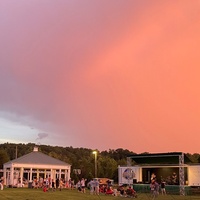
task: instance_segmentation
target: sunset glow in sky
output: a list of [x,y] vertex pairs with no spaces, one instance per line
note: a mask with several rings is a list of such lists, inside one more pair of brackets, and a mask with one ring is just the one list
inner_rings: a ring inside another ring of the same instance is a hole
[[170,0],[164,1],[154,0],[43,0],[0,0],[0,143],[11,142],[24,143],[28,142],[51,145],[80,147],[103,150],[122,148],[131,150],[137,153],[146,152],[169,152],[182,151],[186,153],[200,153],[199,145],[200,129],[200,0]]

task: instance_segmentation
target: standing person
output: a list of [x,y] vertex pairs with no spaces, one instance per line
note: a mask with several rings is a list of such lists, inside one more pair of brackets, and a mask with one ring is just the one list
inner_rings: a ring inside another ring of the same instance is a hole
[[93,179],[89,182],[90,192],[90,194],[94,194],[95,187],[95,183]]
[[56,182],[56,189],[59,188],[59,179],[57,177]]
[[72,184],[72,183],[71,179],[70,180],[69,178],[68,185],[71,190]]
[[60,190],[61,191],[63,187],[63,182],[62,177],[59,182],[59,186]]
[[0,182],[0,189],[3,190],[3,184],[4,186],[3,177],[1,177]]
[[155,182],[156,181],[152,180],[150,186],[151,194],[154,199],[156,191],[155,185]]
[[74,180],[71,180],[71,189],[74,189],[75,185]]
[[160,194],[159,193],[160,186],[157,181],[155,181],[155,195],[156,197]]
[[86,181],[83,177],[81,180],[81,190],[84,194],[85,192],[85,181]]
[[95,194],[99,195],[99,182],[96,178],[95,180],[95,185],[94,183],[95,187]]
[[49,182],[48,189],[50,189],[51,185],[51,177],[49,175],[48,180],[48,184]]
[[53,178],[51,183],[52,185],[52,191],[55,191],[55,182]]
[[69,188],[69,181],[67,179],[65,182],[65,187],[68,188]]
[[81,190],[81,181],[79,180],[76,185],[77,188],[80,193]]
[[39,177],[39,188],[42,188],[43,184],[43,178],[41,177]]
[[163,180],[161,183],[161,193],[162,195],[166,195],[165,182]]
[[154,180],[152,180],[150,186],[152,197],[153,199],[157,197],[159,193],[159,184]]

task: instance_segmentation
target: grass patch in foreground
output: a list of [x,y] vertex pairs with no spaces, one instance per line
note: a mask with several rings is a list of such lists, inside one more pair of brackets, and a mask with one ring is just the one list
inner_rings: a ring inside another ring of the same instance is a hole
[[81,193],[76,190],[70,190],[64,189],[61,191],[58,190],[54,192],[50,191],[48,192],[43,192],[42,189],[38,189],[20,188],[6,188],[2,191],[0,191],[0,200],[45,200],[85,200],[83,199],[92,200],[110,200],[114,198],[113,196],[106,196],[101,194],[100,196],[95,195],[91,195],[89,194],[89,190],[87,190],[85,194]]
[[[102,194],[98,195],[100,196],[94,195],[90,195],[88,189],[86,193],[86,194],[81,193],[76,190],[71,190],[63,189],[62,191],[50,192],[43,192],[42,189],[38,189],[20,188],[6,188],[2,191],[0,191],[0,200],[51,200],[112,200],[110,199],[117,200],[129,199],[131,198],[119,197],[109,196]],[[168,195],[164,196],[160,195],[155,199],[162,200],[200,200],[200,196],[186,196],[172,195]],[[143,194],[138,194],[138,196],[137,200],[150,200],[152,199],[149,194],[147,194],[141,193]]]

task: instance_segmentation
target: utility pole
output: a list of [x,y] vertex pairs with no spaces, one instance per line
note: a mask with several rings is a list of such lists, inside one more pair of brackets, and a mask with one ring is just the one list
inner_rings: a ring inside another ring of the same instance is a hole
[[16,155],[15,156],[17,160],[17,153],[18,155],[17,151],[18,149],[17,148],[17,144],[16,147],[16,153],[15,151]]

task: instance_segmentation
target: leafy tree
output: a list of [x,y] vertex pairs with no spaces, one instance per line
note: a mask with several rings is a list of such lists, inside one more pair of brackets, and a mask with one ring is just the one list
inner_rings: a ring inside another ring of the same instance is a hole
[[[89,180],[94,177],[94,163],[95,165],[94,156],[92,153],[92,149],[82,148],[64,147],[45,145],[39,145],[39,151],[70,164],[71,166],[71,178],[76,181],[83,177]],[[127,156],[137,154],[133,152],[126,149],[119,148],[115,150],[110,148],[108,151],[103,151],[101,152],[97,150],[98,152],[97,162],[98,166],[98,177],[105,177],[113,179],[116,181],[118,180],[118,165],[125,166],[127,165]],[[16,151],[17,153],[17,157],[19,157],[29,153],[33,151],[33,147],[37,145],[33,143],[23,144],[3,143],[5,144],[0,144],[0,168],[2,168],[4,163],[8,161],[16,158]],[[193,154],[186,154],[190,160],[194,163],[200,163],[200,155],[197,153]],[[81,174],[76,174],[72,171],[75,169],[81,169]],[[149,154],[147,151],[141,154]],[[132,164],[134,163],[132,160]]]
[[9,161],[9,157],[6,151],[2,149],[0,149],[0,168],[3,168],[3,164]]
[[98,176],[101,177],[113,178],[113,176],[117,167],[117,163],[114,159],[109,157],[105,157],[101,156],[98,160]]

